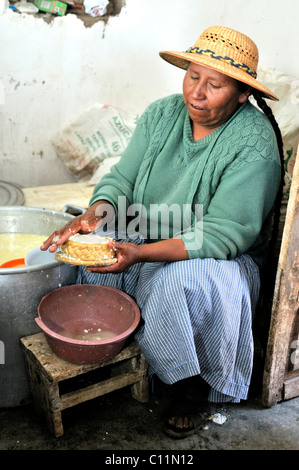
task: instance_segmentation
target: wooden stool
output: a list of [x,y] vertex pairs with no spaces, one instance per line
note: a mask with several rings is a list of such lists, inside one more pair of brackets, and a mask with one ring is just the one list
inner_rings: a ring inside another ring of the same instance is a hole
[[[58,357],[50,348],[43,333],[21,338],[21,343],[25,356],[29,379],[29,385],[36,411],[45,415],[50,432],[58,437],[63,435],[62,410],[72,407],[78,404],[130,385],[132,396],[141,403],[145,403],[149,400],[147,372],[148,365],[138,345],[135,341],[123,349],[116,357],[103,363],[94,365],[79,365],[68,362]],[[87,379],[87,375],[100,368],[99,375],[103,375],[100,381],[96,378],[97,382],[87,386],[81,384],[81,388],[62,393],[63,384],[70,386],[71,381],[62,382],[83,375],[82,379]],[[102,378],[108,369],[110,378]]]

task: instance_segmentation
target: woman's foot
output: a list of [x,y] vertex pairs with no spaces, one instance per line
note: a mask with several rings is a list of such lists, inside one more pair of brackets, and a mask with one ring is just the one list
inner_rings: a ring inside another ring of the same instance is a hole
[[166,421],[165,430],[166,434],[172,437],[177,438],[185,438],[194,434],[197,430],[202,429],[206,422],[208,418],[209,414],[203,410],[203,407],[191,402],[186,402],[174,408],[172,412],[168,414],[168,417]]
[[165,432],[172,437],[179,438],[184,438],[193,434],[205,424],[209,415],[205,410],[207,406],[207,402],[209,387],[207,383],[199,376],[195,376],[181,381],[174,385],[176,392],[176,402],[180,404],[173,407],[169,413],[166,421]]

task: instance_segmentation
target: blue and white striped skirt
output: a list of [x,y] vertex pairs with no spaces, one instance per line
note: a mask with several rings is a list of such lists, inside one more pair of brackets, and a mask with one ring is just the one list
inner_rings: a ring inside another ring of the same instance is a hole
[[156,374],[164,383],[171,384],[183,379],[199,374],[210,386],[209,400],[215,402],[237,402],[247,398],[251,378],[253,358],[252,316],[258,301],[260,282],[258,267],[249,255],[241,255],[233,260],[197,259],[167,263],[144,263],[131,266],[126,272],[118,274],[104,274],[88,273],[81,266],[76,283],[87,284],[108,285],[124,291],[135,299],[140,309],[144,321],[136,333],[136,338],[149,364],[151,375]]

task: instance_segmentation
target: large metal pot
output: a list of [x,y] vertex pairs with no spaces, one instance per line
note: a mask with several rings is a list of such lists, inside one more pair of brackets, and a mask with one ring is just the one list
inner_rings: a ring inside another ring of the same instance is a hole
[[[30,400],[30,396],[24,359],[20,343],[20,338],[40,331],[34,319],[37,314],[37,309],[42,297],[61,286],[74,284],[76,280],[77,267],[53,261],[47,264],[37,265],[28,267],[8,268],[0,268],[0,407],[9,407],[24,404]],[[61,212],[32,207],[2,206],[0,210],[0,232],[5,233],[9,232],[30,233],[45,235],[49,235],[55,230],[65,225],[73,216],[65,212]]]

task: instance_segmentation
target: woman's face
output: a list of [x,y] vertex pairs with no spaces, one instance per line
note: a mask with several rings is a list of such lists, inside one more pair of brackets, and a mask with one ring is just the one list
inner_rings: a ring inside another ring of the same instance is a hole
[[215,129],[227,121],[234,113],[238,106],[246,101],[249,95],[249,90],[246,92],[240,92],[237,81],[221,73],[200,65],[190,63],[183,82],[183,89],[184,101],[194,125],[192,129],[201,128],[205,128],[208,133]]

